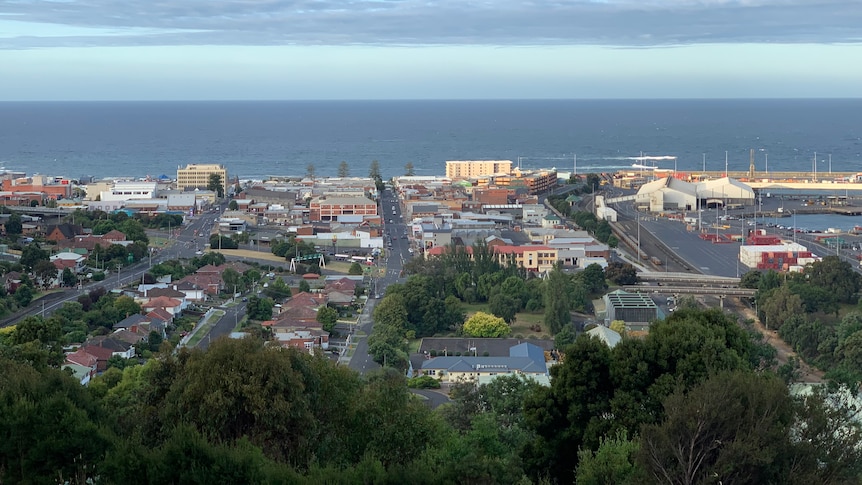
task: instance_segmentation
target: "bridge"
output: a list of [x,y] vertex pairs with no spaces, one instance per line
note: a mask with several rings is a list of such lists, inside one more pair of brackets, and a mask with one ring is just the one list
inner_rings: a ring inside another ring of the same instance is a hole
[[741,278],[733,277],[729,277],[673,272],[638,272],[638,278],[643,281],[677,283],[693,283],[701,285],[705,284],[713,286],[717,285],[737,287]]
[[624,290],[630,292],[647,293],[667,295],[683,294],[700,295],[710,295],[723,296],[754,297],[757,291],[754,289],[730,288],[702,287],[686,287],[630,285],[632,286],[623,286]]
[[41,206],[32,207],[28,206],[4,206],[10,210],[23,213],[50,215],[67,215],[72,213],[76,208],[53,208]]

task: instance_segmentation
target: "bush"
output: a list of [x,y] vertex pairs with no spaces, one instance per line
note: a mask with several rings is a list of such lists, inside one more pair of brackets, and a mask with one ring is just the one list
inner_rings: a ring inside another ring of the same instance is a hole
[[455,356],[459,356],[459,358],[462,354],[461,352],[457,352],[456,351]]
[[416,389],[440,389],[440,382],[436,379],[430,376],[426,375],[408,379],[407,384],[409,388]]
[[94,281],[102,281],[104,280],[106,276],[104,272],[96,272],[98,273],[94,273],[92,279]]
[[487,357],[491,355],[490,354],[488,351],[484,351],[483,353],[483,357]]
[[433,357],[437,357],[438,353],[437,350],[431,350],[429,353],[430,356]]

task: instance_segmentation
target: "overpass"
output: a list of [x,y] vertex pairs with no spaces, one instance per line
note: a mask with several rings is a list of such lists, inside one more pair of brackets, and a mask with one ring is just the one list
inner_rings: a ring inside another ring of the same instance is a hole
[[49,215],[67,215],[72,213],[77,208],[53,208],[41,206],[32,207],[28,206],[4,206],[10,210],[23,213]]
[[638,276],[640,280],[645,281],[666,283],[693,283],[701,285],[705,284],[712,286],[716,285],[738,287],[741,278],[684,273],[672,272],[639,272]]
[[624,290],[630,292],[647,293],[669,295],[681,294],[702,295],[713,295],[725,297],[729,296],[748,297],[754,297],[757,291],[754,289],[728,288],[704,287],[685,287],[632,285],[630,286],[623,286]]

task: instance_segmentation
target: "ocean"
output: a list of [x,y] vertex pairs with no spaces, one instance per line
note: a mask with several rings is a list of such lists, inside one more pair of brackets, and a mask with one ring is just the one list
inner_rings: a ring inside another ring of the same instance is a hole
[[[0,166],[28,172],[71,177],[176,176],[176,168],[192,162],[225,164],[230,178],[258,179],[273,175],[304,175],[310,163],[318,176],[336,176],[340,162],[346,161],[353,176],[367,176],[371,160],[377,160],[385,178],[405,173],[405,164],[412,163],[417,175],[445,174],[445,160],[509,159],[525,168],[574,169],[576,155],[578,173],[610,171],[631,167],[633,156],[677,156],[676,169],[685,171],[706,170],[724,170],[726,151],[730,170],[748,170],[750,149],[755,149],[758,171],[811,171],[816,151],[818,171],[862,171],[862,100],[817,100],[596,100],[358,101],[87,102],[0,102]],[[658,166],[672,169],[674,161],[661,161]]]

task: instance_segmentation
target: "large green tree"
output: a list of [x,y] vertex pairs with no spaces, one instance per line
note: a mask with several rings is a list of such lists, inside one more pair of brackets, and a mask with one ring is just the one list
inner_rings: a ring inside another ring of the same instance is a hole
[[206,189],[214,192],[218,198],[223,198],[225,194],[224,191],[225,182],[220,174],[214,173],[209,175],[208,181]]

